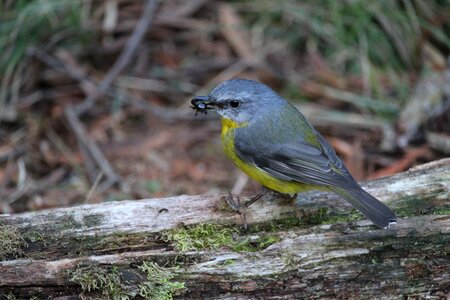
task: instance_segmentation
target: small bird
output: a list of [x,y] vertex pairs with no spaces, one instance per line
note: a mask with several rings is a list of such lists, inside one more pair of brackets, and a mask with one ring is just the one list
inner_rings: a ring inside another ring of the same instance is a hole
[[[222,128],[221,134],[224,151],[243,172],[270,190],[286,194],[295,194],[311,190],[322,190],[335,192],[345,199],[358,209],[377,226],[384,228],[396,223],[396,217],[391,209],[361,188],[351,175],[331,146],[297,109],[266,85],[255,81],[243,79],[231,79],[220,84],[207,96],[198,96],[191,100],[192,108],[198,112],[205,113],[209,110],[213,110],[221,116]],[[257,195],[251,202],[261,196]]]

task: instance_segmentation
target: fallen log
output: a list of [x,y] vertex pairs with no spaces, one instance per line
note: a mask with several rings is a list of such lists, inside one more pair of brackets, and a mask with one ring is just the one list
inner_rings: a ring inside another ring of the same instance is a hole
[[399,223],[386,230],[378,229],[335,194],[315,192],[302,195],[295,200],[261,200],[250,206],[246,211],[247,230],[242,227],[242,217],[228,208],[223,197],[215,195],[188,196],[132,201],[111,202],[11,215],[0,215],[0,295],[8,299],[28,299],[33,296],[42,299],[77,299],[80,295],[85,298],[128,299],[204,298],[215,299],[380,298],[396,298],[403,297],[439,299],[448,297],[450,288],[450,158],[413,168],[407,172],[362,184],[365,189],[394,209],[399,218]]

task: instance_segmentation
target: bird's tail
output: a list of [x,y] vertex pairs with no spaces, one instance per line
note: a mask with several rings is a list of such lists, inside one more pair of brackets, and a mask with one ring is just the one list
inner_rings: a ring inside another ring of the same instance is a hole
[[392,224],[396,224],[396,217],[394,213],[391,209],[371,195],[362,189],[362,188],[358,186],[353,188],[348,189],[336,188],[332,188],[332,190],[344,198],[360,211],[376,225],[382,228],[386,229]]

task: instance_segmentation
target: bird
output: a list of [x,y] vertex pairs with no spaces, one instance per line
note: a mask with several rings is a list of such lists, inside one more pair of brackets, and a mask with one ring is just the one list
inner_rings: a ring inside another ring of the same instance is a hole
[[[280,193],[294,195],[312,190],[331,191],[341,196],[379,227],[385,229],[396,223],[396,217],[394,213],[389,207],[361,188],[340,159],[333,148],[324,138],[295,107],[268,86],[259,82],[246,79],[234,78],[223,82],[216,87],[206,96],[196,96],[191,100],[192,108],[198,112],[205,113],[213,111],[220,115],[222,127],[221,135],[224,151],[239,169],[268,189]],[[258,194],[250,202],[260,198]]]

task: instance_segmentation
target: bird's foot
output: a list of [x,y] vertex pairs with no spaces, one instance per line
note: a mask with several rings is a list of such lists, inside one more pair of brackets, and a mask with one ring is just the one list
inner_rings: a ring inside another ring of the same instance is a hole
[[260,193],[253,197],[248,201],[242,204],[241,199],[239,195],[233,196],[230,192],[226,200],[229,206],[234,210],[240,214],[243,222],[244,229],[247,229],[247,225],[246,210],[249,206],[258,200],[263,196],[264,196],[264,193]]
[[227,204],[234,210],[239,213],[242,219],[244,229],[248,229],[247,228],[246,211],[245,211],[247,207],[246,206],[241,204],[240,195],[232,196],[231,191],[226,199]]

